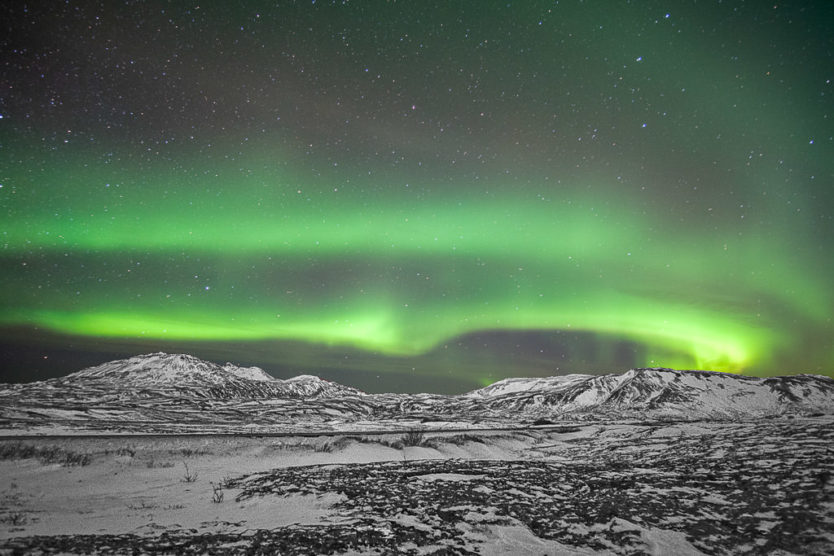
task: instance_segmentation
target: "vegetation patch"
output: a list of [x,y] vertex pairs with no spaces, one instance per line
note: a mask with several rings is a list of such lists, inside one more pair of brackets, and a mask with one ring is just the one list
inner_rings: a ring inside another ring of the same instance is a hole
[[0,460],[9,460],[36,459],[44,464],[59,464],[66,467],[83,466],[89,465],[92,462],[90,454],[77,452],[54,446],[42,446],[17,442],[0,444]]
[[6,514],[0,517],[0,523],[16,527],[22,526],[28,524],[28,518],[27,514],[21,511],[15,511]]

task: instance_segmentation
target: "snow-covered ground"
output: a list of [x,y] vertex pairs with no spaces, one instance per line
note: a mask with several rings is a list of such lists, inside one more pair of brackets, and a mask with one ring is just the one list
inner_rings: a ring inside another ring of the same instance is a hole
[[7,439],[0,442],[0,553],[227,553],[260,546],[264,553],[403,554],[598,554],[641,554],[834,553],[834,424],[829,417],[732,422],[645,423],[601,422],[526,431],[368,435],[352,434],[311,437],[253,437],[241,436]]
[[134,553],[217,554],[244,552],[267,554],[834,554],[834,380],[812,375],[758,378],[697,371],[640,368],[616,375],[508,379],[461,396],[369,394],[309,375],[278,381],[259,369],[216,364],[181,354],[154,353],[99,365],[62,378],[28,384],[0,385],[0,555],[37,553],[86,554]]

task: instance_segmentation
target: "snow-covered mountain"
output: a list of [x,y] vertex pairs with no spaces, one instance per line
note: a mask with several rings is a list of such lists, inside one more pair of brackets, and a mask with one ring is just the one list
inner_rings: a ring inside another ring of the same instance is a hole
[[707,371],[682,371],[660,368],[633,369],[623,374],[595,375],[574,375],[529,379],[506,379],[465,395],[494,410],[523,412],[567,414],[591,414],[602,417],[653,417],[724,418],[778,415],[789,413],[834,413],[834,379],[816,375],[802,375],[762,378]]
[[108,386],[120,390],[176,390],[183,394],[215,398],[291,398],[308,399],[361,394],[358,390],[309,375],[303,375],[285,380],[276,379],[258,367],[240,367],[230,363],[220,365],[183,354],[168,354],[159,352],[106,363],[77,372],[49,382],[66,387],[78,386],[83,387]]
[[809,375],[762,378],[703,371],[682,371],[667,369],[637,369],[616,375],[571,375],[541,378],[510,378],[459,396],[428,394],[367,394],[355,389],[307,375],[278,381],[257,367],[243,368],[229,363],[218,365],[189,356],[155,353],[107,363],[60,378],[35,383],[0,385],[0,431],[58,428],[136,432],[250,431],[275,432],[356,428],[405,427],[515,426],[550,420],[754,419],[790,415],[834,414],[834,379]]
[[498,381],[488,386],[471,392],[465,395],[470,397],[481,398],[528,392],[541,391],[562,387],[564,384],[576,381],[583,381],[594,376],[591,375],[571,374],[567,375],[538,378],[509,378]]

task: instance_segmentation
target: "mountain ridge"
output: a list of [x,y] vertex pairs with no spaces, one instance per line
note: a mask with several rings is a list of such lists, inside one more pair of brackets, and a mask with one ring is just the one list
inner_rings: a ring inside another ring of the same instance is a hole
[[167,354],[159,352],[106,363],[55,379],[25,384],[0,385],[0,430],[62,426],[70,429],[183,431],[188,430],[244,430],[250,431],[339,430],[361,427],[434,427],[522,425],[545,421],[644,420],[736,420],[834,414],[834,379],[808,374],[779,377],[750,377],[710,371],[691,371],[662,368],[639,368],[617,374],[597,375],[577,374],[535,378],[508,378],[460,395],[420,394],[372,394],[306,374],[281,381],[258,368],[212,363],[184,354]]
[[[502,384],[496,383],[485,388],[499,393],[494,396],[487,396],[487,404],[504,406],[517,410],[526,410],[536,406],[559,406],[564,413],[593,411],[599,414],[613,414],[627,412],[665,413],[671,415],[689,413],[700,416],[731,417],[781,414],[795,411],[834,412],[834,379],[817,375],[794,375],[782,377],[754,377],[709,371],[689,371],[660,368],[633,369],[621,374],[597,375],[568,375],[552,381],[546,391],[538,390],[524,391],[518,381]],[[502,389],[512,391],[500,394]],[[469,395],[479,395],[477,390]]]
[[187,354],[168,354],[164,352],[157,352],[109,362],[72,373],[66,376],[46,381],[66,386],[81,382],[112,382],[115,388],[168,389],[205,389],[211,397],[287,397],[300,398],[323,397],[360,392],[355,389],[309,375],[300,375],[287,380],[276,379],[258,367],[241,367],[228,362],[222,365],[202,360]]

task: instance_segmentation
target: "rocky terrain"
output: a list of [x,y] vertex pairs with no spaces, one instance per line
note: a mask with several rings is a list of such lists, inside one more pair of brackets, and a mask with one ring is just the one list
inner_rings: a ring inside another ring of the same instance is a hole
[[[392,462],[358,466],[319,466],[277,470],[232,481],[229,486],[240,488],[237,500],[254,496],[338,493],[345,499],[333,505],[339,515],[379,534],[376,544],[401,553],[420,545],[477,555],[473,542],[484,528],[524,525],[536,538],[554,542],[555,547],[621,552],[646,550],[647,539],[694,551],[736,553],[797,549],[813,550],[834,549],[834,510],[831,506],[833,455],[830,450],[834,433],[816,428],[799,432],[793,426],[766,426],[770,440],[766,444],[749,428],[724,429],[710,437],[659,439],[636,446],[627,441],[607,445],[610,451],[590,459],[575,452],[560,454],[570,461],[423,461],[410,463]],[[806,449],[795,452],[797,445],[785,439],[798,433]]]
[[599,376],[579,375],[525,379],[508,379],[457,397],[428,394],[366,394],[355,389],[307,375],[278,381],[259,369],[209,363],[190,356],[156,353],[104,364],[60,378],[34,383],[0,385],[0,434],[121,433],[275,433],[381,429],[394,430],[507,426],[559,420],[642,419],[743,419],[782,415],[834,414],[834,380],[824,376],[804,375],[764,378],[700,371],[679,371],[667,369],[634,369],[625,373]]
[[[86,439],[91,462],[83,469],[4,462],[0,470],[17,486],[0,491],[0,554],[61,553],[84,554],[222,554],[236,552],[258,554],[834,554],[834,429],[831,418],[768,419],[757,423],[579,424],[568,430],[416,436],[408,445],[400,437],[353,436],[307,440],[202,439],[199,444],[154,444],[148,439],[102,445],[100,440]],[[164,466],[163,460],[183,457],[195,481],[186,480],[182,464]]]

